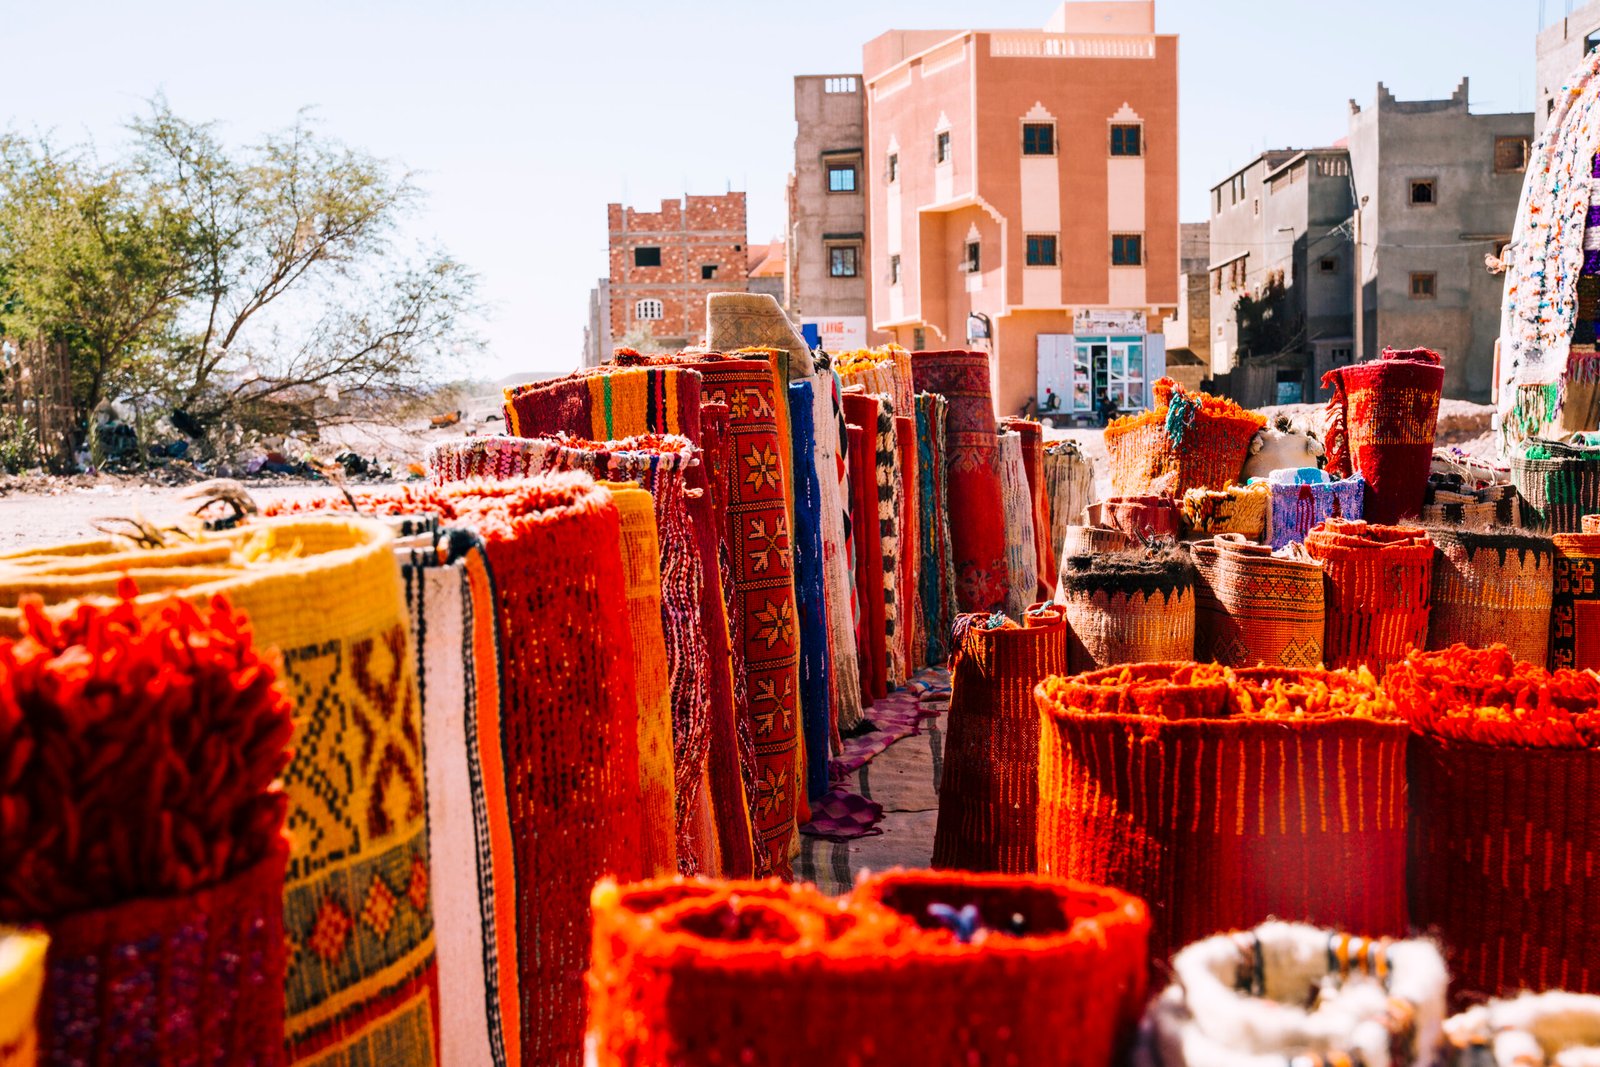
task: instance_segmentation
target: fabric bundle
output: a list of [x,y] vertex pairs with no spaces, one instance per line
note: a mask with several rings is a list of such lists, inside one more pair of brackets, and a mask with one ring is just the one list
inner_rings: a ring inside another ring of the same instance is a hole
[[718,292],[708,294],[706,301],[706,345],[714,351],[763,350],[773,352],[775,368],[780,372],[779,386],[810,377],[814,370],[810,348],[772,294],[741,292]]
[[843,399],[849,434],[849,456],[853,499],[851,515],[857,550],[856,565],[856,590],[861,609],[858,643],[863,702],[869,704],[888,695],[887,585],[891,579],[882,543],[883,527],[880,519],[876,455],[876,399],[857,394],[846,394]]
[[1307,553],[1322,565],[1325,576],[1325,615],[1324,660],[1329,667],[1367,667],[1379,673],[1412,647],[1424,647],[1427,639],[1435,544],[1421,527],[1385,526],[1366,522],[1330,519],[1309,532],[1304,543]]
[[1262,665],[1293,668],[1321,667],[1325,624],[1323,571],[1301,548],[1288,556],[1275,555],[1268,547],[1247,542],[1243,535],[1233,534],[1195,542],[1191,547],[1196,574],[1195,660],[1233,666]]
[[1054,1067],[1106,1067],[1140,1010],[1145,985],[1147,915],[1141,902],[1112,890],[1043,879],[922,872],[869,878],[843,899],[825,898],[812,887],[761,883],[658,882],[620,887],[606,882],[595,889],[594,965],[589,978],[593,1009],[590,1041],[599,1067],[691,1063],[746,1063],[790,1067],[832,1062],[863,1064],[1014,1063]]
[[929,663],[944,663],[950,656],[949,635],[957,609],[954,560],[947,486],[946,425],[948,402],[941,394],[923,392],[916,395],[918,458],[918,491],[919,598],[926,644],[926,658]]
[[432,535],[399,549],[422,704],[430,855],[440,982],[440,1063],[499,1063],[520,1032],[520,1010],[513,972],[516,957],[515,872],[508,864],[495,865],[495,849],[509,848],[510,820],[504,792],[505,754],[501,741],[502,680],[494,582],[482,540],[471,531],[452,530],[435,545]]
[[1044,441],[1042,424],[1036,420],[1010,417],[998,421],[1001,432],[1014,431],[1021,436],[1023,463],[1032,504],[1032,514],[1034,541],[1038,556],[1037,573],[1040,580],[1040,595],[1049,596],[1048,581],[1057,572],[1056,547],[1059,543],[1051,540],[1050,504],[1044,473]]
[[[179,549],[138,549],[112,540],[41,548],[0,561],[0,605],[32,592],[53,603],[113,590],[124,573],[135,582],[143,602],[170,590],[200,604],[221,593],[249,620],[257,644],[280,649],[284,683],[295,709],[293,755],[283,779],[289,802],[287,825],[292,844],[281,897],[283,938],[287,944],[285,1037],[289,1062],[318,1061],[334,1050],[409,1066],[435,1063],[438,997],[419,702],[414,662],[406,650],[408,621],[391,534],[382,524],[363,519],[296,517],[244,527]],[[15,630],[21,621],[16,610],[0,607],[0,631]],[[187,565],[172,565],[178,553],[191,557]],[[416,513],[410,499],[398,511]]]
[[1084,456],[1076,441],[1055,441],[1045,447],[1043,466],[1045,489],[1050,515],[1050,546],[1059,552],[1066,537],[1067,527],[1080,522],[1083,510],[1095,498],[1095,470],[1092,460]]
[[1089,525],[1107,527],[1122,531],[1134,544],[1146,544],[1158,538],[1175,539],[1182,533],[1184,518],[1178,501],[1166,494],[1114,497],[1087,506],[1083,515]]
[[1038,583],[1038,560],[1031,509],[1031,501],[1023,461],[1021,436],[1013,431],[998,435],[998,460],[1002,490],[1002,504],[1006,537],[1006,557],[1008,578],[1006,612],[1018,620],[1036,598]]
[[1329,518],[1362,519],[1367,486],[1359,474],[1345,479],[1336,479],[1319,468],[1299,468],[1275,471],[1267,478],[1270,497],[1267,526],[1267,541],[1274,550],[1305,541],[1307,533]]
[[1194,575],[1192,566],[1182,554],[1130,551],[1066,557],[1062,565],[1059,593],[1070,628],[1069,669],[1075,673],[1119,664],[1193,659],[1195,618]]
[[1554,549],[1550,538],[1508,530],[1480,531],[1437,528],[1429,531],[1435,550],[1431,586],[1427,648],[1444,649],[1458,643],[1480,648],[1496,643],[1508,645],[1516,659],[1544,665],[1548,656],[1554,577]]
[[1039,721],[1032,697],[1033,687],[1045,677],[1067,671],[1067,630],[1061,608],[1046,606],[1027,614],[1021,627],[1002,616],[962,615],[957,621],[958,643],[953,659],[951,698],[932,862],[934,867],[1021,874],[1036,870]]
[[1448,973],[1436,948],[1428,940],[1379,940],[1297,923],[1267,922],[1254,929],[1208,937],[1183,949],[1173,960],[1174,981],[1148,1008],[1135,1060],[1136,1067],[1327,1067],[1358,1064],[1367,1067],[1407,1067],[1433,1064],[1441,1046]]
[[1444,1027],[1449,1045],[1451,1067],[1586,1067],[1600,1061],[1600,996],[1560,992],[1526,993],[1509,1000],[1495,1000],[1471,1008],[1447,1020]]
[[1428,349],[1398,351],[1387,347],[1376,360],[1334,368],[1325,374],[1321,384],[1332,391],[1326,410],[1325,434],[1329,473],[1342,478],[1359,472],[1367,484],[1362,517],[1374,523],[1389,524],[1420,515],[1431,466],[1445,372],[1438,354]]
[[1581,530],[1583,517],[1600,512],[1600,444],[1587,444],[1580,441],[1565,442],[1536,439],[1524,443],[1512,457],[1512,477],[1522,501],[1522,517],[1528,528],[1553,533],[1573,533]]
[[[747,815],[710,812],[713,800],[702,786],[708,776],[737,778],[737,755],[722,751],[712,771],[713,716],[723,715],[725,736],[731,736],[733,708],[724,684],[721,701],[712,700],[713,667],[709,655],[703,600],[707,597],[706,573],[691,523],[686,475],[696,462],[696,449],[685,436],[644,434],[599,443],[559,432],[553,436],[536,438],[465,438],[439,443],[429,450],[428,464],[436,485],[449,485],[477,477],[504,481],[552,471],[586,471],[596,478],[632,482],[648,492],[654,523],[630,509],[625,530],[631,545],[647,538],[658,546],[655,566],[641,560],[630,561],[630,569],[638,572],[637,595],[653,595],[658,605],[658,628],[664,644],[665,678],[659,678],[653,634],[633,663],[637,689],[649,707],[640,724],[651,746],[659,720],[659,700],[667,699],[670,712],[676,837],[673,848],[684,874],[701,871],[708,857],[720,851],[720,837],[748,835]],[[734,795],[730,808],[739,803],[740,787],[726,783],[721,795]],[[718,831],[714,824],[719,815],[735,824]],[[715,625],[726,628],[718,612]]]
[[[42,1062],[162,1066],[205,1061],[284,1063],[284,871],[289,849],[282,832],[289,800],[277,780],[287,765],[293,714],[270,658],[257,648],[247,621],[220,595],[203,608],[172,598],[136,608],[134,583],[124,578],[117,601],[84,601],[47,617],[39,599],[24,599],[20,638],[0,642],[0,750],[8,754],[7,774],[0,781],[0,853],[0,923],[42,924],[50,940],[36,1044]],[[39,1000],[38,965],[42,944],[6,937],[0,943],[22,953],[16,963],[0,959],[0,985],[20,1000]],[[0,1021],[19,1036],[5,1056],[20,1061],[34,1023],[7,997],[0,1004]]]
[[1265,418],[1226,399],[1184,389],[1169,378],[1162,378],[1152,386],[1156,405],[1152,410],[1111,420],[1105,431],[1113,492],[1126,497],[1165,492],[1181,499],[1191,488],[1221,489],[1238,480],[1253,437],[1265,424]]
[[896,412],[903,414],[911,412],[914,407],[913,379],[910,354],[902,346],[891,344],[878,349],[865,349],[846,352],[836,356],[834,366],[844,387],[859,386],[866,394],[882,394],[889,398]]
[[35,1067],[38,1051],[36,1015],[45,979],[45,965],[48,937],[42,933],[0,928],[0,1067]]
[[1148,901],[1152,912],[1152,956],[1163,960],[1170,950],[1219,930],[1244,928],[1272,917],[1326,922],[1380,936],[1406,931],[1406,726],[1369,673],[1149,663],[1045,680],[1035,691],[1042,719],[1038,853],[1040,874],[1113,884]]
[[1436,448],[1421,517],[1425,525],[1446,525],[1474,529],[1521,526],[1520,494],[1511,480],[1511,468],[1470,456],[1456,448]]
[[841,436],[843,417],[837,378],[830,367],[819,365],[813,380],[813,408],[814,462],[820,490],[819,521],[822,534],[827,618],[831,739],[837,740],[841,731],[853,729],[861,720],[861,686],[856,650],[856,620],[854,566],[848,519],[848,474]]
[[1525,988],[1600,992],[1600,942],[1592,935],[1600,914],[1584,865],[1599,813],[1593,783],[1600,774],[1600,735],[1593,710],[1600,705],[1600,678],[1583,671],[1547,671],[1540,665],[1516,662],[1504,647],[1472,650],[1459,646],[1439,652],[1415,653],[1390,669],[1384,685],[1413,730],[1408,750],[1411,912],[1417,927],[1433,931],[1447,949],[1459,999],[1512,995]]
[[811,800],[828,792],[830,741],[833,737],[828,647],[827,580],[824,572],[821,488],[812,458],[815,448],[813,381],[796,381],[788,386],[796,477],[795,496],[794,565],[797,615],[801,652],[799,676],[806,772],[805,787]]
[[1247,486],[1230,486],[1223,490],[1191,489],[1185,494],[1181,504],[1186,536],[1201,537],[1225,534],[1239,534],[1253,541],[1264,539],[1272,494],[1265,484]]
[[916,352],[911,359],[915,390],[942,394],[948,402],[946,422],[946,491],[954,552],[958,611],[964,612],[989,612],[1006,609],[1008,573],[996,431],[988,356],[979,351]]
[[1550,646],[1550,665],[1555,668],[1600,669],[1600,533],[1558,534],[1553,539],[1555,550],[1555,571]]

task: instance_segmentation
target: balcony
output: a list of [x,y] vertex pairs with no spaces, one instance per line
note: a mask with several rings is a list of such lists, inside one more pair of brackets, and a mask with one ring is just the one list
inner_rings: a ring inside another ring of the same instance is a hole
[[1156,55],[1156,42],[1154,36],[1075,35],[1040,32],[998,32],[990,34],[990,56],[997,58],[1125,59],[1152,60]]

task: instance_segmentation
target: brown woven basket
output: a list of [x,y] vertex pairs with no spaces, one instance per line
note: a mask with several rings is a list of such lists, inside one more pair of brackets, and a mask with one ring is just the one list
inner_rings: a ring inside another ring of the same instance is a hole
[[1512,458],[1512,479],[1523,501],[1522,516],[1527,527],[1553,533],[1574,533],[1581,530],[1583,516],[1600,513],[1600,447],[1570,444],[1557,441],[1535,440],[1527,443],[1524,449],[1537,446],[1548,452],[1548,458],[1530,459],[1519,453]]
[[1548,537],[1511,531],[1486,532],[1436,528],[1429,531],[1435,545],[1427,649],[1444,649],[1459,643],[1475,648],[1504,643],[1518,659],[1544,665],[1548,653],[1554,577],[1554,546]]
[[1323,569],[1302,552],[1294,558],[1275,557],[1268,547],[1247,542],[1242,535],[1233,534],[1195,542],[1191,548],[1197,574],[1196,599],[1195,659],[1235,666],[1319,667],[1322,662],[1325,619]]
[[1194,571],[1187,558],[1176,552],[1155,555],[1142,551],[1072,556],[1063,562],[1060,594],[1070,626],[1069,669],[1074,673],[1127,663],[1186,660],[1193,658],[1195,618]]

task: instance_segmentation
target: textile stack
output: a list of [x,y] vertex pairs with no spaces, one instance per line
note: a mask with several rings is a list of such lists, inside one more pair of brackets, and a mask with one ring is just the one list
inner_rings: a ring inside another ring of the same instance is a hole
[[1512,468],[1469,456],[1459,449],[1436,448],[1421,515],[1422,524],[1432,526],[1446,525],[1474,529],[1488,529],[1498,527],[1520,527],[1522,523],[1521,495],[1512,480]]
[[1221,489],[1239,478],[1253,436],[1265,426],[1266,418],[1225,399],[1188,391],[1165,377],[1154,384],[1155,409],[1140,414],[1124,416],[1109,423],[1105,432],[1113,491],[1121,496],[1165,492],[1180,499],[1191,488]]
[[1431,469],[1444,371],[1439,354],[1427,349],[1400,351],[1386,348],[1376,360],[1332,369],[1323,378],[1323,386],[1333,391],[1327,405],[1325,432],[1329,473],[1342,478],[1359,472],[1367,486],[1361,518],[1387,526],[1420,515]]
[[1370,674],[1321,670],[1233,669],[1211,665],[1146,663],[1045,680],[1034,691],[1041,717],[1038,859],[1041,874],[1115,886],[1142,898],[1151,906],[1153,959],[1216,931],[1245,928],[1272,917],[1314,920],[1382,937],[1406,932],[1406,725]]
[[754,1063],[784,1067],[832,1061],[918,1063],[983,1062],[1107,1067],[1141,1009],[1145,983],[1148,918],[1142,903],[1116,891],[1039,878],[910,872],[869,878],[844,899],[828,899],[809,887],[766,883],[656,882],[627,886],[603,883],[595,889],[590,1041],[599,1064]]

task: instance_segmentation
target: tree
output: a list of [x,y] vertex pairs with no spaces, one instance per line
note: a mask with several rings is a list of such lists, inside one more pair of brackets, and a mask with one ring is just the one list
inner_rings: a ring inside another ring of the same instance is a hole
[[159,98],[130,127],[132,145],[122,160],[102,165],[88,148],[58,154],[47,142],[9,138],[0,153],[0,267],[14,311],[0,314],[0,332],[61,338],[72,346],[74,401],[85,419],[105,397],[139,396],[183,413],[185,426],[203,429],[234,422],[274,431],[305,420],[330,421],[417,391],[476,347],[476,276],[442,251],[400,247],[400,223],[422,199],[410,175],[322,134],[305,112],[287,129],[235,150],[224,143],[215,125],[184,120]]

